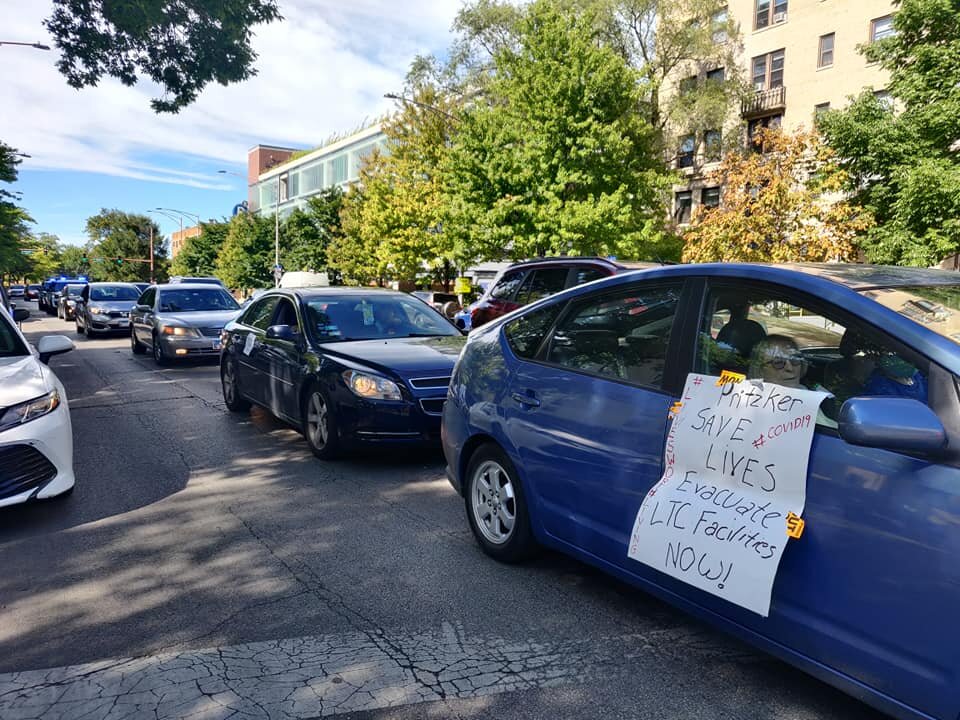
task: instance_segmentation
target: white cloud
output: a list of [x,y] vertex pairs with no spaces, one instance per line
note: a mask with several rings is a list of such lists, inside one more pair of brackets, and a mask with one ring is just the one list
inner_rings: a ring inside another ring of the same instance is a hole
[[[258,143],[312,146],[334,133],[348,130],[392,107],[382,94],[402,89],[404,76],[415,54],[442,51],[450,43],[449,28],[459,6],[459,0],[413,0],[401,3],[378,0],[289,0],[280,3],[284,21],[256,29],[257,76],[245,83],[229,86],[209,85],[195,104],[175,116],[156,116],[148,106],[156,88],[144,82],[131,89],[109,78],[95,88],[73,91],[55,69],[56,51],[43,52],[28,48],[3,47],[0,92],[0,139],[31,155],[30,169],[83,170],[119,176],[216,189],[227,187],[209,175],[161,167],[156,157],[180,156],[179,167],[208,162],[243,164],[249,147]],[[50,13],[51,3],[0,0],[4,40],[43,41],[53,46],[41,22]]]

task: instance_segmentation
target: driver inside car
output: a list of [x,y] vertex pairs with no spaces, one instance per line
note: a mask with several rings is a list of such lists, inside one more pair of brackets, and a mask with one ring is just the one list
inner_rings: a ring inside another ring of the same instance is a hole
[[384,303],[379,305],[374,306],[374,317],[379,328],[385,335],[392,336],[405,336],[414,331],[403,309],[397,305],[392,303]]

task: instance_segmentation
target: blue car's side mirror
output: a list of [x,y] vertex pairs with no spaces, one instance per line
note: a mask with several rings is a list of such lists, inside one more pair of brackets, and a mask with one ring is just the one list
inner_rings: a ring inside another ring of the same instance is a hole
[[841,437],[850,444],[867,447],[881,448],[896,451],[931,454],[941,451],[947,447],[947,436],[944,426],[937,416],[926,404],[914,399],[886,397],[856,397],[846,401],[841,408],[838,424]]

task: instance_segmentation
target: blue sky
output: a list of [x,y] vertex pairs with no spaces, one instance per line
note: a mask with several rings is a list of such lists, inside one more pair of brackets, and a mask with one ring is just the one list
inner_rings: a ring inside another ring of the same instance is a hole
[[[256,78],[234,86],[209,86],[197,103],[175,116],[155,116],[148,104],[159,90],[145,81],[130,89],[109,78],[96,87],[74,91],[55,70],[56,51],[0,46],[0,140],[31,156],[20,167],[20,179],[14,188],[22,193],[22,203],[36,221],[34,230],[54,233],[67,243],[84,243],[84,220],[105,207],[140,213],[158,207],[175,208],[207,219],[228,216],[235,204],[246,198],[246,151],[257,143],[311,148],[332,134],[349,130],[388,111],[393,105],[382,94],[400,91],[410,62],[416,54],[443,53],[451,39],[449,29],[460,4],[459,0],[351,0],[279,0],[284,21],[257,30],[254,45],[259,55]],[[50,0],[0,0],[0,40],[52,43],[41,23],[51,10]],[[177,222],[156,216],[165,235],[179,227]],[[240,174],[243,178],[217,173],[220,168]]]

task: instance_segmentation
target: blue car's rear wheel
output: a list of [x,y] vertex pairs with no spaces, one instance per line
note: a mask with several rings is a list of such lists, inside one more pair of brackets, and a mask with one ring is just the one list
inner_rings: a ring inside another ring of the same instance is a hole
[[529,557],[537,547],[532,534],[524,493],[514,465],[500,447],[490,443],[482,446],[471,456],[466,475],[466,509],[471,529],[484,552],[497,559],[506,562],[517,562]]

